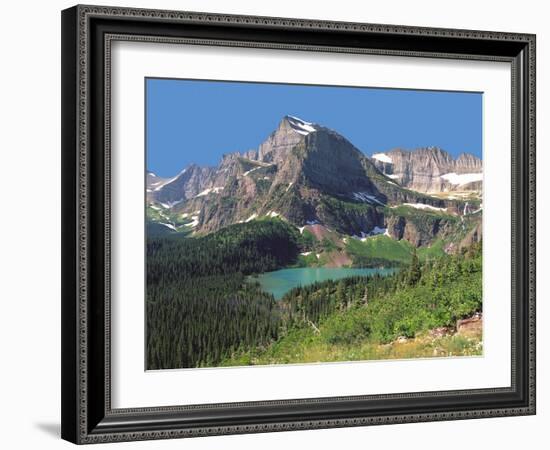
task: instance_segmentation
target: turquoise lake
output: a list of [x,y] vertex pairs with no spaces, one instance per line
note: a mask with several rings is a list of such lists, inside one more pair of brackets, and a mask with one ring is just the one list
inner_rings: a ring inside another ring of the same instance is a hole
[[282,298],[287,292],[296,287],[303,286],[332,279],[335,280],[353,276],[371,276],[375,274],[386,275],[392,274],[395,270],[391,268],[308,268],[294,268],[282,269],[275,271],[263,273],[255,277],[250,277],[250,281],[257,281],[260,283],[262,290],[272,294],[278,300]]

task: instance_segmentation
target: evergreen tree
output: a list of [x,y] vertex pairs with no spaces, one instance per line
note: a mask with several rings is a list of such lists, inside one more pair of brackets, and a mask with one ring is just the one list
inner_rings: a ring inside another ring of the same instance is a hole
[[421,273],[420,265],[419,260],[417,254],[416,248],[414,247],[411,262],[409,268],[408,275],[408,279],[407,281],[409,286],[413,286],[417,284],[420,279]]

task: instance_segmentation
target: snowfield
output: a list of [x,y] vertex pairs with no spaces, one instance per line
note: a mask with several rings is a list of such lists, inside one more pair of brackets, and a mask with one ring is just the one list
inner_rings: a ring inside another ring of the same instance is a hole
[[192,222],[191,222],[187,225],[191,227],[196,227],[198,225],[199,221],[199,220],[198,216],[191,216]]
[[177,231],[176,227],[172,224],[165,223],[161,222],[158,223],[161,225],[163,225],[175,231]]
[[483,173],[475,173],[457,174],[453,172],[439,176],[443,179],[450,182],[451,184],[458,185],[462,185],[467,184],[473,182],[482,181],[483,177]]
[[373,237],[379,235],[384,235],[390,237],[391,237],[389,233],[387,228],[383,228],[376,226],[375,226],[369,233],[361,232],[361,236],[355,236],[357,235],[352,236],[352,238],[357,239],[363,242],[365,242],[368,238]]
[[404,206],[407,206],[412,207],[418,209],[426,210],[443,211],[447,211],[447,208],[445,208],[435,207],[430,205],[418,203],[403,203]]
[[382,153],[372,154],[372,158],[385,163],[389,163],[392,164],[393,162],[391,158],[386,154]]
[[378,204],[384,207],[384,203],[377,199],[376,197],[369,194],[365,192],[354,192],[352,195],[354,199],[372,204],[373,202]]
[[[247,176],[251,173],[262,168],[273,166],[275,164],[262,162],[261,161],[248,159],[247,161],[251,164],[257,166],[243,173],[243,176]],[[263,179],[269,179],[269,177],[263,177]]]
[[187,170],[187,168],[185,168],[179,173],[174,177],[167,180],[162,180],[158,182],[151,184],[155,187],[154,191],[158,191],[162,189],[165,186],[171,183],[177,179],[180,175],[184,174]]
[[182,202],[184,200],[182,199],[174,201],[165,203],[161,203],[161,206],[165,208],[165,209],[169,209],[178,204]]
[[287,116],[288,121],[293,130],[302,135],[307,135],[312,132],[317,131],[313,124],[305,121],[297,117],[293,116]]
[[261,168],[262,168],[262,166],[258,166],[243,173],[243,176],[247,176],[251,173]]
[[223,190],[225,188],[223,186],[219,187],[215,187],[206,189],[201,192],[194,197],[199,197],[207,195],[211,193],[216,193],[216,194]]

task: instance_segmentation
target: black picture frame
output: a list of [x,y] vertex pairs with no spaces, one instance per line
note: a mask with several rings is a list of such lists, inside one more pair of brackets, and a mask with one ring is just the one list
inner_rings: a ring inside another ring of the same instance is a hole
[[[535,414],[535,35],[527,34],[413,27],[281,18],[242,16],[79,5],[62,11],[62,438],[78,444],[228,434],[462,419]],[[363,53],[404,56],[507,61],[512,64],[512,193],[512,385],[502,388],[306,399],[225,404],[141,408],[120,410],[111,409],[110,390],[110,217],[109,77],[110,43],[115,39],[173,42],[183,39],[197,42],[270,48]]]

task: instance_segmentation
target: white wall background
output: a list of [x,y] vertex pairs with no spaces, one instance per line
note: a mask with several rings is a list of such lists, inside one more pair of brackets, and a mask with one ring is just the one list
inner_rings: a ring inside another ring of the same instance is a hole
[[[70,448],[69,444],[59,439],[60,368],[60,10],[73,5],[71,1],[53,0],[46,2],[31,1],[3,4],[1,34],[0,132],[1,184],[4,188],[0,225],[0,424],[0,445],[6,449],[29,448]],[[535,0],[511,1],[507,0],[444,2],[432,0],[360,2],[349,0],[333,2],[282,0],[263,2],[248,0],[158,0],[111,0],[104,4],[114,5],[337,20],[537,33],[538,65],[538,220],[538,319],[538,416],[389,426],[204,438],[197,439],[117,444],[117,448],[156,449],[171,448],[206,449],[337,448],[437,449],[542,447],[550,417],[550,392],[547,386],[550,330],[544,324],[550,310],[545,300],[550,293],[545,277],[550,268],[545,252],[550,250],[548,235],[545,225],[550,217],[545,196],[550,194],[544,175],[550,164],[550,140],[545,124],[549,122],[550,94],[546,81],[550,76],[550,34],[544,2]]]

